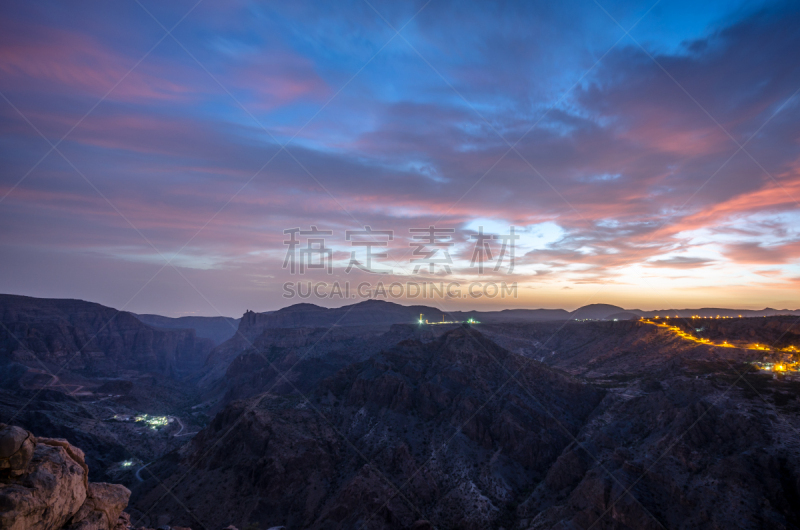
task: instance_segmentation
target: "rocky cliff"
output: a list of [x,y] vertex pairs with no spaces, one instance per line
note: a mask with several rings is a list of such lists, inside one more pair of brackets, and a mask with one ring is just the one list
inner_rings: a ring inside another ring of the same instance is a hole
[[123,512],[128,503],[130,491],[122,485],[88,482],[88,471],[83,452],[65,440],[37,437],[22,428],[0,424],[0,530],[126,530],[130,520]]
[[143,323],[132,314],[97,304],[78,300],[42,299],[0,294],[0,355],[39,369],[42,364],[58,367],[69,361],[69,369],[90,374],[107,373],[127,369],[174,374],[201,366],[213,343],[210,339],[198,339],[193,330],[167,330],[154,328]]

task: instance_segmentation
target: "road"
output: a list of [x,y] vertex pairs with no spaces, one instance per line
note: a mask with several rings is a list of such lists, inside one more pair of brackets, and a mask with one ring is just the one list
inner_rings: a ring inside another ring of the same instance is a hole
[[176,416],[172,417],[180,424],[181,428],[178,432],[173,435],[174,437],[183,436],[188,436],[192,435],[197,434],[197,432],[187,433],[182,433],[185,428],[185,427],[181,420]]
[[140,475],[140,472],[147,467],[151,463],[147,463],[139,468],[136,472],[135,475],[137,479],[141,482],[145,481],[144,480]]
[[174,417],[175,420],[180,424],[181,428],[174,436],[178,436],[183,431],[185,427],[179,417]]
[[[32,368],[28,368],[29,371],[40,374],[50,376],[51,380],[41,388],[53,387],[58,386],[63,388],[67,395],[72,395],[84,388],[82,385],[68,384],[63,383],[58,376],[44,370]],[[69,387],[76,387],[70,392],[68,387]]]

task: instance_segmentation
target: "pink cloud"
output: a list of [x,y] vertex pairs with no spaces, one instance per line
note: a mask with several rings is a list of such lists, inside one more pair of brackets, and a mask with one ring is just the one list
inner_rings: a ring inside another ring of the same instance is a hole
[[229,77],[235,87],[249,92],[254,110],[270,110],[301,99],[305,100],[324,101],[332,92],[322,78],[314,71],[313,63],[306,58],[295,54],[283,52],[273,52],[256,62],[252,62],[242,67],[234,67]]
[[737,195],[731,199],[712,204],[660,230],[658,235],[694,230],[706,227],[713,227],[724,220],[751,213],[760,212],[777,212],[795,209],[797,205],[795,198],[800,197],[800,173],[790,172],[777,176],[780,186],[771,180],[766,181],[762,187],[753,191]]
[[32,88],[32,79],[42,83],[34,90],[65,91],[101,97],[113,88],[110,99],[126,101],[183,99],[194,90],[185,85],[166,79],[166,71],[160,71],[150,63],[142,63],[134,68],[139,57],[128,57],[115,52],[101,42],[89,36],[63,29],[30,24],[20,25],[7,21],[0,23],[0,71],[3,75],[3,86],[27,91]]
[[782,264],[794,261],[800,260],[800,241],[794,242],[782,245],[766,246],[756,242],[739,243],[726,246],[724,253],[726,257],[740,263],[751,264]]

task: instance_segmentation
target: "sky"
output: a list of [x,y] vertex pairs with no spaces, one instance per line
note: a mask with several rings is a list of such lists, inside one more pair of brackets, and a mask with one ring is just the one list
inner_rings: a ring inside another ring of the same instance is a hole
[[[302,301],[336,307],[357,300],[331,296],[330,285],[369,282],[372,296],[382,296],[378,283],[458,283],[464,293],[476,281],[485,296],[454,296],[428,301],[399,294],[394,301],[434,305],[443,309],[566,308],[601,302],[642,309],[701,307],[800,309],[800,2],[711,1],[417,2],[363,0],[350,2],[134,1],[120,2],[5,2],[0,16],[0,292],[41,297],[80,298],[139,313],[240,316],[246,309],[264,312]],[[500,298],[483,286],[516,284],[516,295]],[[327,285],[310,297],[297,295],[298,284]],[[503,238],[513,229],[517,238],[501,258]],[[421,238],[428,227],[436,228],[435,246]],[[325,267],[299,269],[304,258]],[[381,254],[366,272],[366,254]],[[303,235],[313,227],[329,235]]]

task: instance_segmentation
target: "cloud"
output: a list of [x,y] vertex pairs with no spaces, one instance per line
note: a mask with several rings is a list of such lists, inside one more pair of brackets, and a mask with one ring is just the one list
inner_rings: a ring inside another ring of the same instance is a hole
[[750,242],[730,244],[726,246],[723,252],[726,257],[737,262],[751,264],[781,264],[793,262],[800,262],[800,241],[795,241],[790,243],[778,245],[766,245],[756,242]]
[[681,269],[704,267],[715,262],[712,260],[702,258],[682,256],[673,256],[673,257],[646,262],[645,265],[652,267],[663,267]]
[[7,17],[0,25],[0,71],[3,75],[2,85],[5,90],[68,93],[75,95],[90,95],[98,99],[107,94],[110,99],[120,101],[185,100],[192,97],[196,90],[192,85],[173,81],[174,73],[151,61],[141,65],[136,64],[138,57],[130,57],[119,53],[91,36],[61,28],[30,23],[22,24]]
[[271,53],[254,60],[233,66],[230,73],[224,80],[233,83],[235,88],[246,91],[249,95],[247,103],[253,111],[261,111],[279,108],[299,99],[306,99],[321,104],[332,95],[332,91],[320,76],[314,71],[313,64],[307,58],[289,53]]

